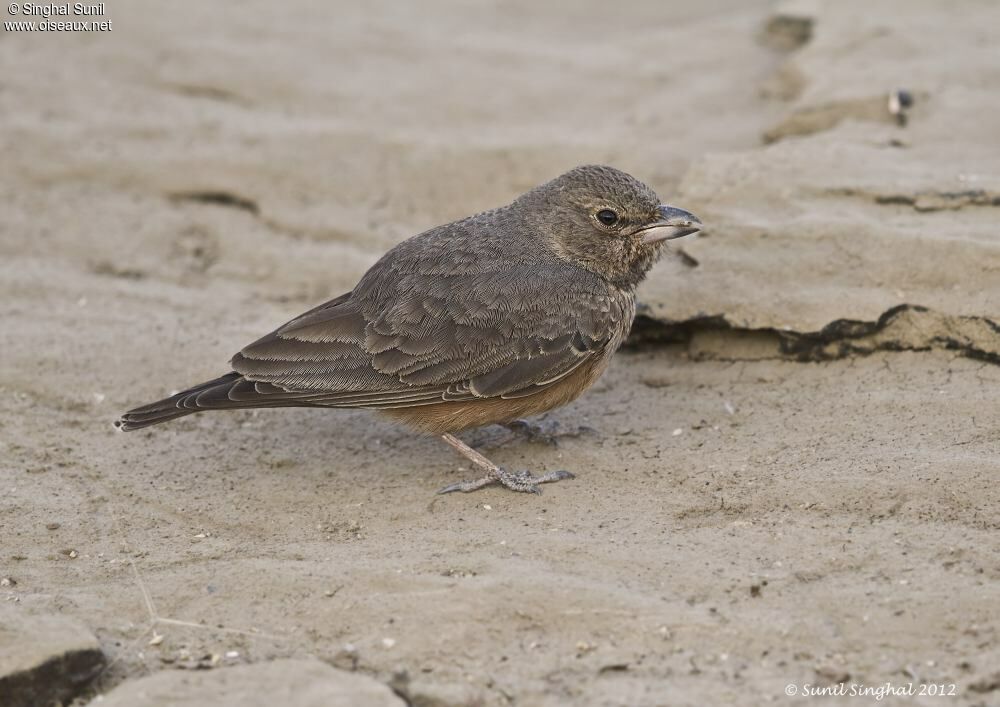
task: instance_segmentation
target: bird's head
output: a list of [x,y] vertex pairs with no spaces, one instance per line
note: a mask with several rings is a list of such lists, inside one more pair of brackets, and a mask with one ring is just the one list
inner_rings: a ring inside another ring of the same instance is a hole
[[701,228],[701,221],[690,212],[663,204],[651,188],[628,174],[608,166],[589,165],[576,168],[522,196],[518,201],[525,204],[530,226],[559,257],[592,271],[622,287],[633,288],[641,281],[660,255],[665,241],[696,232]]

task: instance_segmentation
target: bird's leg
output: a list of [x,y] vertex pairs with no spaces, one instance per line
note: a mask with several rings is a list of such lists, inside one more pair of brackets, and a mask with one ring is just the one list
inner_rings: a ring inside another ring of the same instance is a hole
[[516,435],[521,435],[530,442],[541,442],[554,446],[558,446],[558,439],[562,437],[578,437],[586,433],[594,432],[593,428],[586,426],[581,426],[571,430],[562,430],[559,421],[545,419],[534,422],[523,419],[516,419],[507,423],[503,423],[504,427]]
[[443,434],[442,439],[474,464],[486,471],[486,476],[479,479],[450,484],[437,492],[441,494],[459,491],[466,492],[473,491],[491,484],[498,483],[509,489],[520,492],[541,493],[538,484],[573,478],[573,474],[567,471],[557,471],[535,476],[526,471],[510,472],[497,465],[481,454],[450,434]]

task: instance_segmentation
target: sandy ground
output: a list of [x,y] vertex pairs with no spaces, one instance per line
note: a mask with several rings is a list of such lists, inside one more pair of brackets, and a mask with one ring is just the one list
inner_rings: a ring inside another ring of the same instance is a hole
[[[15,579],[0,595],[24,612],[72,615],[96,632],[111,663],[95,691],[150,672],[211,664],[310,656],[373,675],[425,705],[678,705],[783,703],[789,684],[956,684],[956,697],[889,697],[880,704],[994,704],[999,697],[989,678],[1000,663],[1000,434],[1000,269],[997,74],[992,3],[948,13],[935,3],[832,4],[644,3],[608,18],[597,2],[559,9],[530,3],[418,4],[150,3],[106,3],[115,30],[105,34],[4,33],[0,38],[0,314],[0,576]],[[520,441],[493,427],[466,436],[502,465],[579,474],[535,497],[494,489],[435,498],[434,490],[471,473],[449,449],[364,412],[270,411],[206,415],[123,436],[110,423],[125,408],[220,373],[239,346],[350,285],[384,249],[421,229],[494,205],[574,165],[593,161],[615,163],[706,220],[706,235],[663,263],[643,290],[645,331],[587,397],[552,415],[566,429],[593,428],[554,447]],[[906,85],[918,99],[905,129],[882,110],[886,90]],[[949,37],[948,52],[926,48],[934,33]],[[875,704],[874,698],[844,698],[822,704]]]

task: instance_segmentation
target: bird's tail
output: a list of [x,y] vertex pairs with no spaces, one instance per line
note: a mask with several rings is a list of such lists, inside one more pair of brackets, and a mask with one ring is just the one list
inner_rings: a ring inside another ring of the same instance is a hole
[[248,391],[240,389],[249,387],[252,392],[254,386],[239,374],[234,372],[190,388],[167,398],[130,410],[122,415],[114,424],[120,430],[127,431],[139,429],[171,420],[208,409],[228,409],[259,406],[259,402],[255,405],[253,399],[258,397],[255,391],[248,395]]

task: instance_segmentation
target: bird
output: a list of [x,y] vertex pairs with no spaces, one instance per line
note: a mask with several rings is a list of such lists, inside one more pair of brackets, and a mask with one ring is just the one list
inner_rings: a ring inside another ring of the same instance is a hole
[[449,484],[437,493],[468,492],[496,483],[517,492],[540,493],[539,484],[575,477],[565,470],[536,474],[502,468],[455,436],[457,432],[486,425],[515,423],[572,402],[600,377],[629,332],[635,314],[636,288],[663,253],[665,241],[698,232],[703,224],[693,213],[662,203],[653,189],[627,173],[606,165],[583,165],[530,190],[504,206],[427,230],[392,247],[364,274],[352,290],[311,309],[241,349],[230,361],[231,372],[125,413],[114,423],[121,431],[136,430],[202,411],[282,407],[363,408],[375,410],[420,433],[436,435],[486,473],[481,478]]

